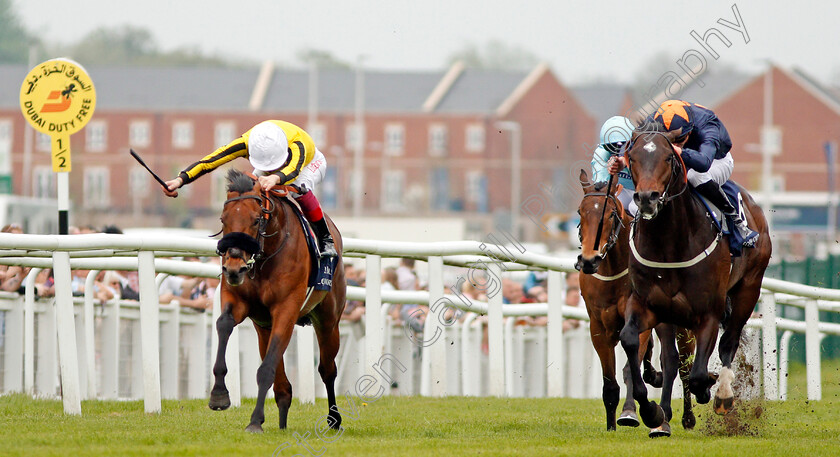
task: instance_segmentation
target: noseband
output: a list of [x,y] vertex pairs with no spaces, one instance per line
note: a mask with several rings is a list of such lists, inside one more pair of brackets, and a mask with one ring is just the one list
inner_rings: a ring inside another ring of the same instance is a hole
[[611,226],[610,235],[606,243],[598,250],[598,255],[601,259],[605,258],[607,252],[615,246],[620,232],[624,226],[621,215],[619,213],[619,208],[621,208],[623,213],[623,207],[616,197],[613,194],[597,192],[584,195],[584,198],[591,197],[605,197],[605,205],[607,198],[611,199],[616,207],[610,213]]

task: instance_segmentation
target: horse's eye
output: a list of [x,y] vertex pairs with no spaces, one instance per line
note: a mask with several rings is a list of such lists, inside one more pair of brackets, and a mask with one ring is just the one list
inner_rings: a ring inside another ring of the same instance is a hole
[[673,162],[674,158],[674,156],[672,155],[670,155],[666,157],[666,161],[670,163]]
[[255,227],[259,224],[259,220],[261,219],[257,218],[252,222],[252,226],[256,226]]

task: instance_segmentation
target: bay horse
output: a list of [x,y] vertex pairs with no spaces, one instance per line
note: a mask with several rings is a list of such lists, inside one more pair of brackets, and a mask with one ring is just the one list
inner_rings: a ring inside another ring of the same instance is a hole
[[[744,249],[742,257],[731,257],[726,237],[718,231],[700,200],[692,195],[687,179],[687,168],[672,144],[682,131],[662,132],[655,130],[634,132],[625,153],[636,190],[635,197],[639,214],[630,234],[630,270],[631,293],[626,303],[624,327],[619,336],[629,361],[635,400],[639,402],[642,419],[648,427],[659,427],[665,419],[662,409],[647,398],[647,390],[642,382],[638,362],[639,333],[660,323],[671,323],[692,330],[696,340],[696,353],[689,377],[689,388],[699,403],[708,403],[711,398],[710,387],[719,382],[714,404],[715,413],[724,414],[731,410],[734,402],[732,361],[739,345],[741,333],[759,298],[763,275],[769,261],[772,249],[766,221],[760,208],[743,188],[739,188],[748,224],[761,234],[755,247]],[[718,377],[709,375],[708,362],[716,343],[719,326],[725,328],[720,343],[719,354],[723,367]],[[676,350],[671,343],[663,341],[663,353],[673,354]],[[665,358],[666,365],[676,363],[676,357]]]
[[[579,178],[584,194],[578,209],[580,220],[579,237],[582,251],[574,267],[581,272],[580,286],[590,320],[590,332],[591,340],[600,360],[604,382],[602,396],[606,412],[607,430],[616,430],[616,410],[619,400],[619,386],[616,380],[616,368],[615,349],[619,341],[619,334],[624,325],[625,301],[630,293],[629,269],[629,228],[632,218],[624,209],[617,196],[623,188],[619,185],[607,190],[607,182],[591,183],[586,172],[582,169]],[[688,387],[690,360],[694,350],[693,339],[684,329],[679,329],[676,336],[679,344],[679,371],[683,386],[683,396],[684,404],[682,424],[685,429],[692,429],[696,423]],[[650,362],[652,351],[651,330],[640,332],[640,349],[645,369],[644,380],[655,387],[662,387],[662,405],[670,420],[670,399],[675,373],[656,373]],[[624,381],[627,388],[627,396],[617,423],[623,426],[639,426],[628,364],[624,368]],[[649,431],[652,437],[670,435],[670,427],[666,426]],[[673,330],[666,323],[657,328],[657,334],[673,335]],[[598,224],[605,215],[609,218],[609,223]],[[601,237],[597,236],[598,226],[602,229]]]
[[262,362],[257,371],[258,394],[257,401],[246,430],[250,432],[262,432],[265,397],[273,382],[275,399],[279,412],[279,429],[285,429],[292,398],[292,387],[285,373],[283,356],[291,337],[295,323],[311,323],[316,333],[320,351],[319,373],[326,387],[329,409],[327,423],[334,429],[340,429],[341,417],[336,406],[334,384],[337,374],[335,358],[339,348],[339,320],[345,305],[346,286],[341,258],[342,242],[340,234],[329,218],[328,222],[338,254],[331,290],[313,292],[307,297],[307,287],[311,259],[302,226],[294,212],[293,203],[286,195],[290,188],[283,186],[279,192],[264,193],[256,180],[237,170],[228,172],[227,198],[221,216],[223,238],[219,242],[219,253],[222,257],[221,314],[216,324],[219,340],[218,351],[213,371],[215,379],[208,406],[214,410],[225,410],[231,405],[224,379],[227,372],[225,353],[228,340],[234,327],[249,316],[257,332]]

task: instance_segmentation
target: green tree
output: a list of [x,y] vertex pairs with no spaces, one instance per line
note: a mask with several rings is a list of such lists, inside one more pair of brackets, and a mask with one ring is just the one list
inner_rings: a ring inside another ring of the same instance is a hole
[[307,48],[299,51],[296,54],[297,59],[308,66],[314,62],[318,68],[337,69],[349,69],[353,67],[351,64],[336,57],[329,51],[311,48]]
[[13,7],[11,0],[0,0],[0,63],[27,63],[28,59],[29,46],[37,42],[29,32],[24,28]]
[[148,29],[127,25],[113,28],[103,27],[93,30],[76,43],[69,46],[59,46],[55,54],[66,54],[77,60],[86,64],[119,65],[134,65],[138,66],[151,65],[193,66],[201,65],[210,66],[225,66],[229,63],[221,58],[204,55],[197,47],[185,47],[166,52],[160,50],[152,34]]
[[451,65],[460,60],[469,68],[474,68],[498,70],[529,70],[538,64],[541,59],[534,54],[518,46],[510,45],[498,40],[492,40],[480,47],[473,43],[468,44],[462,49],[451,54],[447,59],[447,65]]

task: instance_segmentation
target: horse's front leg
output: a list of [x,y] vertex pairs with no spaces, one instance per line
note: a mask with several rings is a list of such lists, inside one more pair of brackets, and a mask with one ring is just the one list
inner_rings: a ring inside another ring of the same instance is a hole
[[[607,430],[612,431],[616,430],[616,410],[620,397],[620,388],[616,380],[615,341],[614,334],[608,333],[603,324],[599,319],[592,319],[590,323],[590,334],[591,340],[600,360],[603,377],[603,384],[602,397],[606,415],[606,424]],[[633,413],[635,410],[635,404],[630,399]]]
[[[288,301],[276,306],[277,312],[272,312],[272,327],[267,350],[262,362],[257,371],[258,395],[256,405],[252,413],[249,425],[245,428],[247,432],[261,433],[265,418],[264,411],[265,400],[268,390],[275,381],[278,368],[283,369],[279,364],[290,341],[297,315],[296,306]],[[283,382],[281,387],[288,387],[288,395],[283,394],[281,398],[289,406],[291,402],[291,385]],[[285,418],[281,410],[280,424],[285,427]],[[288,412],[288,406],[284,412]],[[285,372],[282,377],[285,378]]]
[[247,313],[247,307],[237,302],[227,302],[223,311],[217,321],[216,325],[218,336],[218,347],[216,361],[214,365],[213,372],[215,379],[214,385],[211,391],[210,398],[208,405],[210,409],[217,410],[226,410],[231,404],[228,391],[225,384],[225,377],[227,373],[227,368],[225,358],[227,344],[234,327],[243,321]]
[[639,335],[642,330],[649,328],[649,324],[654,320],[649,311],[644,308],[638,295],[634,292],[627,301],[625,315],[625,324],[620,334],[620,340],[627,357],[630,370],[630,377],[633,387],[633,398],[639,402],[642,419],[646,426],[653,428],[659,427],[664,421],[664,414],[661,408],[654,402],[648,400],[648,392],[641,375],[639,353],[640,344]]
[[670,436],[671,432],[669,423],[672,417],[671,401],[673,385],[678,372],[679,359],[675,341],[675,329],[673,325],[669,324],[661,324],[656,327],[656,332],[661,344],[661,353],[660,360],[662,368],[662,382],[661,401],[660,405],[665,415],[665,420],[660,427],[653,429],[649,432],[649,437],[655,437]]
[[691,397],[691,393],[689,389],[689,379],[695,347],[694,336],[686,329],[679,329],[677,333],[677,340],[680,364],[679,369],[679,375],[683,385],[683,397],[684,407],[682,419],[682,424],[684,429],[689,430],[693,429],[696,424],[696,419],[693,412]]

